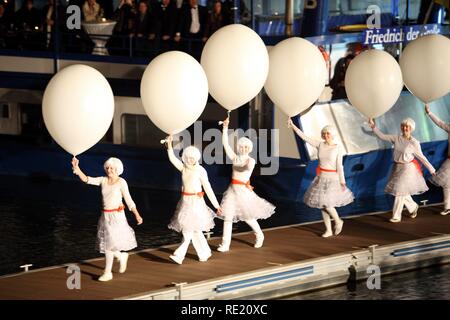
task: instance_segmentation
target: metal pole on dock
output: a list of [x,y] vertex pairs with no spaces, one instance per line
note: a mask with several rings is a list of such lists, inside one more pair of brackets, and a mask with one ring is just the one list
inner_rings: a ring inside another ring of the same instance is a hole
[[293,36],[293,29],[294,11],[293,7],[294,1],[295,0],[286,0],[285,5],[285,35],[288,36]]

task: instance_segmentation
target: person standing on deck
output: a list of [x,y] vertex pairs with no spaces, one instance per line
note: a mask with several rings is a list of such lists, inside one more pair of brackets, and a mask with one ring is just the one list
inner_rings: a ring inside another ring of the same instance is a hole
[[79,160],[74,157],[72,160],[72,168],[74,173],[84,182],[92,185],[101,186],[103,205],[103,210],[98,223],[96,248],[101,252],[105,254],[106,261],[103,275],[99,277],[98,281],[110,281],[113,277],[112,272],[112,268],[114,257],[119,260],[120,264],[119,273],[124,273],[127,267],[128,253],[123,251],[127,251],[137,247],[137,244],[134,231],[128,224],[124,210],[125,206],[122,203],[122,198],[124,198],[129,210],[133,212],[138,225],[142,224],[143,220],[138,211],[135,204],[130,195],[127,183],[123,178],[119,177],[123,172],[123,164],[118,158],[109,158],[104,164],[104,169],[107,176],[97,177],[90,177],[85,175],[79,167]]
[[298,128],[293,123],[290,118],[288,121],[288,127],[292,127],[296,134],[302,139],[318,150],[318,163],[317,174],[304,196],[304,203],[310,207],[321,209],[322,215],[326,229],[325,233],[321,237],[329,237],[333,235],[331,224],[331,218],[335,221],[334,235],[339,235],[342,230],[344,222],[339,216],[335,208],[347,205],[354,201],[354,196],[350,189],[347,188],[344,174],[344,170],[342,162],[343,158],[343,152],[340,146],[334,143],[333,139],[336,133],[334,127],[329,125],[324,127],[321,132],[321,136],[324,141],[313,139],[307,136]]
[[[443,188],[444,202],[444,209],[441,213],[441,215],[446,215],[450,213],[450,147],[448,149],[448,157],[444,163],[441,166],[437,172],[430,180],[434,184]],[[448,133],[448,137],[449,145],[450,146],[450,123],[445,123],[430,111],[430,108],[428,104],[425,104],[425,110],[431,120],[439,127],[444,130]]]
[[252,142],[247,138],[243,137],[239,139],[237,144],[238,154],[235,154],[228,142],[228,133],[229,117],[223,121],[223,129],[222,140],[225,151],[227,155],[233,162],[232,182],[224,194],[221,204],[223,212],[219,218],[223,218],[224,222],[222,242],[217,250],[221,252],[229,251],[231,240],[233,222],[244,221],[251,227],[256,237],[254,247],[258,248],[262,247],[264,239],[264,235],[256,219],[265,219],[271,216],[275,210],[275,206],[260,197],[253,191],[253,187],[250,184],[250,178],[256,163],[255,159],[251,158],[249,155],[253,148]]
[[167,147],[167,151],[170,162],[182,173],[182,196],[177,206],[175,213],[167,227],[183,234],[183,242],[169,258],[176,263],[182,264],[191,241],[198,256],[200,262],[206,262],[212,254],[207,241],[203,234],[203,231],[210,231],[214,226],[214,221],[215,213],[207,206],[203,197],[202,186],[205,191],[209,199],[219,214],[221,213],[221,209],[209,182],[207,172],[198,162],[201,157],[201,153],[196,147],[192,146],[185,148],[182,155],[182,162],[175,156],[172,145],[173,136],[166,137]]
[[411,135],[415,128],[415,122],[411,118],[407,118],[402,121],[400,127],[402,135],[387,135],[381,132],[376,126],[374,120],[370,118],[369,124],[373,131],[380,139],[390,142],[394,145],[393,157],[394,161],[394,166],[391,172],[385,191],[395,197],[393,209],[393,215],[390,221],[396,223],[401,222],[403,208],[405,205],[412,219],[417,216],[419,205],[415,203],[411,196],[423,193],[428,190],[420,165],[415,158],[419,159],[434,176],[436,171],[423,154],[421,149],[420,142]]

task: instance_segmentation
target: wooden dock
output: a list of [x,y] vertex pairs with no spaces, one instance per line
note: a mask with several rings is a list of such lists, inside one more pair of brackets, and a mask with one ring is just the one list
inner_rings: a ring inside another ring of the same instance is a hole
[[[219,236],[209,240],[214,255],[206,262],[199,262],[191,245],[183,265],[174,264],[168,257],[178,245],[168,246],[131,253],[129,259],[127,273],[118,274],[118,262],[114,263],[113,271],[114,279],[108,282],[97,282],[98,276],[102,274],[105,260],[101,258],[77,263],[81,270],[81,289],[68,290],[66,282],[70,274],[66,273],[67,265],[41,269],[0,277],[0,299],[120,299],[124,298],[171,299],[178,291],[180,299],[183,292],[173,283],[187,283],[181,288],[190,286],[203,294],[183,296],[188,298],[211,299],[229,299],[235,297],[250,297],[259,292],[279,291],[265,297],[275,297],[283,294],[282,287],[291,288],[283,293],[307,290],[299,289],[310,270],[315,270],[317,278],[321,269],[320,285],[311,285],[309,289],[338,283],[348,276],[350,262],[355,266],[356,273],[360,272],[357,267],[362,265],[349,261],[360,256],[370,260],[370,246],[376,245],[380,248],[388,248],[387,257],[394,259],[410,259],[402,262],[412,268],[437,263],[448,263],[450,241],[446,238],[450,231],[450,216],[441,216],[442,205],[422,207],[416,219],[411,219],[405,214],[401,223],[389,223],[390,213],[378,213],[346,218],[342,234],[336,237],[324,238],[320,237],[324,227],[322,222],[266,229],[264,246],[259,249],[253,248],[254,236],[251,232],[233,235],[231,250],[224,254],[215,250],[220,242]],[[438,256],[428,257],[429,263],[415,263],[421,259],[415,252],[434,255],[437,251]],[[393,264],[384,258],[379,262],[388,267]],[[252,295],[245,293],[245,287],[257,284],[251,289]],[[339,279],[333,282],[325,281],[327,277]],[[343,261],[339,267],[336,258]],[[375,262],[372,251],[372,264]],[[267,283],[271,288],[263,287]]]

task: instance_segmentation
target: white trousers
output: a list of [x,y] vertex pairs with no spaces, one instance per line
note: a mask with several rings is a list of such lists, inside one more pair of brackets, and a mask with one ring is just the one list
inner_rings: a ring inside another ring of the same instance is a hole
[[443,188],[444,202],[444,206],[445,210],[450,209],[450,188]]
[[327,207],[321,210],[323,219],[326,229],[326,231],[332,232],[331,225],[331,219],[332,217],[335,223],[341,220],[338,214],[336,209],[333,207]]
[[196,231],[192,232],[182,232],[183,236],[183,240],[180,246],[175,250],[174,255],[175,255],[183,260],[185,256],[191,241],[197,254],[200,259],[205,258],[211,254],[211,250],[205,237],[201,231]]
[[[229,247],[231,242],[232,232],[232,226],[233,222],[230,220],[226,220],[224,221],[223,232],[222,242],[221,246]],[[245,221],[251,228],[257,237],[259,237],[263,235],[263,233],[256,219],[250,219],[252,220],[247,220]]]
[[120,259],[121,255],[121,252],[119,251],[110,251],[106,250],[105,253],[105,261],[106,259],[104,273],[111,273],[113,264],[114,257],[118,259]]
[[418,204],[414,202],[414,201],[410,195],[406,196],[396,196],[394,201],[393,210],[393,219],[400,220],[401,220],[403,208],[405,205],[409,213],[412,213],[418,206]]

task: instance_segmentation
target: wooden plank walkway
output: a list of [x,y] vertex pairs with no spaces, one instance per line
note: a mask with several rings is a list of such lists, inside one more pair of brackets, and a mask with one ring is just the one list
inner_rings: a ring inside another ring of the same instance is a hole
[[384,245],[420,239],[450,233],[450,216],[444,217],[438,213],[443,209],[440,205],[421,208],[417,219],[412,219],[405,215],[402,222],[397,224],[389,223],[390,213],[382,213],[349,218],[345,219],[344,229],[341,235],[324,239],[320,237],[324,227],[322,222],[282,227],[265,230],[265,242],[263,247],[259,249],[253,248],[254,235],[250,232],[233,236],[231,251],[224,253],[215,251],[220,241],[220,237],[209,240],[214,255],[206,262],[199,262],[191,245],[183,265],[177,265],[170,261],[168,257],[178,245],[175,245],[141,251],[130,254],[127,273],[121,274],[117,273],[118,263],[114,263],[113,271],[114,280],[104,283],[97,281],[98,276],[102,274],[105,259],[96,259],[78,263],[81,269],[81,290],[67,290],[66,282],[69,275],[64,266],[38,270],[0,278],[0,299],[113,299],[165,288],[173,287],[173,282],[184,282],[191,283],[270,267],[276,264],[285,264],[352,251],[358,248],[365,248],[373,244]]

